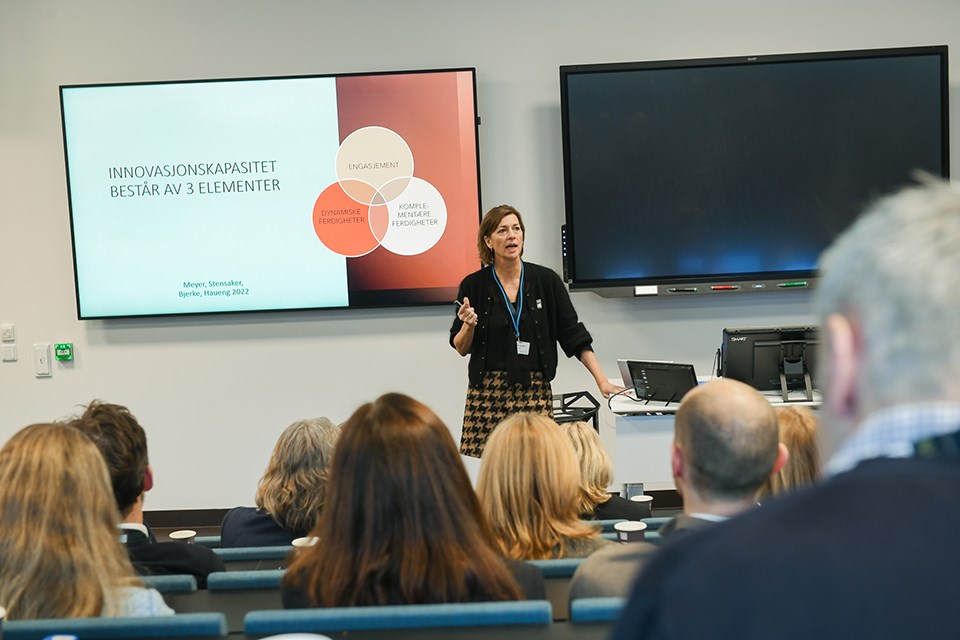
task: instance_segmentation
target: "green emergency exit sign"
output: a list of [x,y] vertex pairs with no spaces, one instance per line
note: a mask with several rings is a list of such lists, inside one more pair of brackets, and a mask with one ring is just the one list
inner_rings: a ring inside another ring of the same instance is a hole
[[73,343],[57,343],[55,346],[55,359],[58,361],[73,361]]

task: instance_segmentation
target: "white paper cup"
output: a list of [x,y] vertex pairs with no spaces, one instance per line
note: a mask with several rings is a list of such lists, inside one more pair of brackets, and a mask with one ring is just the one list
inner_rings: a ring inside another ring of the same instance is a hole
[[302,548],[311,547],[317,544],[319,538],[311,536],[306,536],[297,538],[292,541],[292,545],[296,548]]
[[193,544],[197,535],[197,532],[193,530],[177,530],[169,534],[170,540],[183,542],[189,544]]
[[630,542],[643,540],[645,536],[646,523],[638,521],[626,521],[613,524],[617,534],[617,539],[623,542]]
[[654,496],[647,494],[640,495],[634,496],[630,498],[631,501],[645,503],[652,503],[653,497]]

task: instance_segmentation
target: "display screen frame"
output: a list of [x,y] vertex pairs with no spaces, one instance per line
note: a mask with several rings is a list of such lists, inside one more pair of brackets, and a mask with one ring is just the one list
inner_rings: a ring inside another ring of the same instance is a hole
[[[475,243],[481,215],[479,123],[476,68],[470,66],[411,70],[62,85],[59,90],[78,320],[92,319],[406,307],[450,304],[462,278],[481,266]],[[200,185],[197,169],[233,165],[234,175],[205,176],[207,204],[187,200],[184,191],[163,193],[172,183]],[[195,223],[217,239],[209,257],[193,243],[171,237]],[[165,229],[137,221],[113,236],[105,220],[128,217],[184,219]],[[140,223],[151,229],[151,242],[140,244],[136,237]],[[242,233],[228,228],[233,219],[253,221]],[[133,171],[165,171],[172,166],[172,175],[144,177]],[[178,140],[181,125],[199,138]],[[110,189],[127,189],[131,194],[113,198]],[[375,164],[394,166],[379,177]],[[136,193],[155,184],[153,196]],[[240,137],[249,142],[249,150],[235,142]]]
[[[742,381],[761,392],[782,391],[779,372],[785,346],[788,350],[792,345],[804,347],[798,350],[802,355],[802,364],[815,390],[819,390],[820,372],[818,362],[820,339],[820,327],[808,325],[796,326],[733,328],[724,328],[722,332],[721,353],[721,377]],[[804,376],[796,369],[792,374],[788,369],[786,380],[786,391],[805,390]]]
[[[848,198],[842,212],[824,210],[817,214],[831,225],[803,245],[800,257],[790,255],[789,235],[803,235],[801,215],[784,216],[778,224],[757,218],[734,202],[716,217],[708,205],[698,205],[689,194],[698,180],[680,172],[659,174],[639,170],[655,163],[667,165],[663,154],[675,151],[677,167],[690,158],[703,156],[703,137],[690,139],[665,153],[661,145],[646,158],[645,144],[665,129],[646,109],[682,124],[682,118],[713,117],[718,126],[728,120],[710,112],[711,107],[688,100],[683,110],[680,101],[698,94],[664,91],[654,106],[639,103],[635,95],[668,79],[693,85],[695,78],[717,78],[728,72],[748,83],[754,70],[820,69],[847,64],[895,62],[924,57],[938,68],[923,82],[935,83],[936,103],[925,106],[937,112],[922,125],[938,130],[929,150],[935,166],[918,167],[937,176],[949,177],[949,83],[947,46],[934,46],[560,66],[560,89],[565,208],[563,243],[565,277],[571,288],[599,292],[620,288],[627,295],[641,295],[640,290],[656,293],[725,293],[729,291],[796,290],[815,284],[817,256],[873,199],[912,180],[913,169]],[[755,237],[737,238],[736,229],[750,229],[758,220],[774,230],[760,241]],[[725,181],[715,169],[706,183],[726,187],[745,179],[740,173]],[[760,260],[751,252],[760,244],[784,249],[782,259],[760,251]],[[708,142],[719,147],[741,132],[728,131]],[[792,175],[791,160],[782,162],[775,177]],[[731,90],[724,107],[736,108],[740,95]],[[645,89],[619,87],[643,80]],[[789,205],[794,212],[806,211],[800,203]],[[677,94],[677,109],[670,109],[671,96]],[[755,98],[749,95],[742,100],[745,105]],[[826,181],[831,170],[820,171]],[[657,144],[673,145],[673,138]],[[743,191],[731,186],[734,196]]]

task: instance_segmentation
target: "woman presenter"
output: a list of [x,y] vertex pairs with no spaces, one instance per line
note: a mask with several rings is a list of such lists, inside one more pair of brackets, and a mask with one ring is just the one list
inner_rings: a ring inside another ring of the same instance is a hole
[[478,249],[483,268],[465,277],[459,288],[457,314],[450,331],[450,343],[462,357],[469,354],[469,385],[465,405],[460,451],[467,456],[480,457],[489,434],[506,416],[523,411],[553,416],[551,381],[555,376],[558,362],[557,343],[568,357],[577,356],[594,378],[604,398],[623,389],[610,383],[592,349],[592,337],[579,320],[563,282],[555,272],[545,267],[522,261],[525,229],[519,212],[510,205],[500,205],[487,212],[481,222],[478,235]]

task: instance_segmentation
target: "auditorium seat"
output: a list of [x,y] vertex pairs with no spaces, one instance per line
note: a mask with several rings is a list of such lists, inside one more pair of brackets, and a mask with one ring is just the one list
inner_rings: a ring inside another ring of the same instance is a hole
[[674,518],[667,516],[661,516],[659,517],[655,517],[645,518],[641,520],[643,522],[647,524],[647,531],[655,531],[659,529],[662,525]]
[[585,521],[592,524],[597,524],[601,526],[601,532],[607,533],[615,531],[614,525],[619,522],[624,522],[627,520],[621,518],[621,519],[590,520]]
[[165,601],[178,613],[209,611],[219,612],[225,615],[229,633],[242,633],[244,616],[255,609],[282,608],[280,585],[285,569],[276,570],[260,570],[213,572],[208,576],[207,589],[194,593],[178,593],[164,594]]
[[552,604],[554,621],[563,621],[568,619],[569,609],[569,585],[573,575],[578,567],[583,563],[584,558],[560,558],[558,559],[530,560],[526,561],[542,570],[544,576],[545,590],[547,598]]
[[289,545],[281,546],[242,547],[220,548],[213,548],[214,553],[221,559],[228,570],[246,570],[277,569],[285,568],[287,555],[292,551],[293,547]]
[[626,603],[626,597],[596,597],[594,598],[581,598],[573,600],[570,604],[570,621],[575,623],[613,622],[618,618]]
[[183,637],[198,638],[223,637],[227,635],[226,617],[221,613],[206,612],[152,617],[116,617],[72,618],[3,621],[3,640],[41,640],[49,636],[73,635],[84,640],[93,640],[127,638],[168,638]]
[[347,607],[253,611],[247,614],[244,623],[244,632],[250,636],[270,634],[297,633],[335,633],[352,631],[460,627],[528,625],[550,625],[552,618],[551,604],[545,600],[524,601]]
[[172,575],[150,575],[140,576],[146,587],[155,589],[162,594],[173,593],[183,593],[196,592],[198,589],[197,579],[192,575],[182,574],[174,574]]
[[194,540],[195,544],[201,545],[210,548],[221,548],[221,535],[199,535]]

